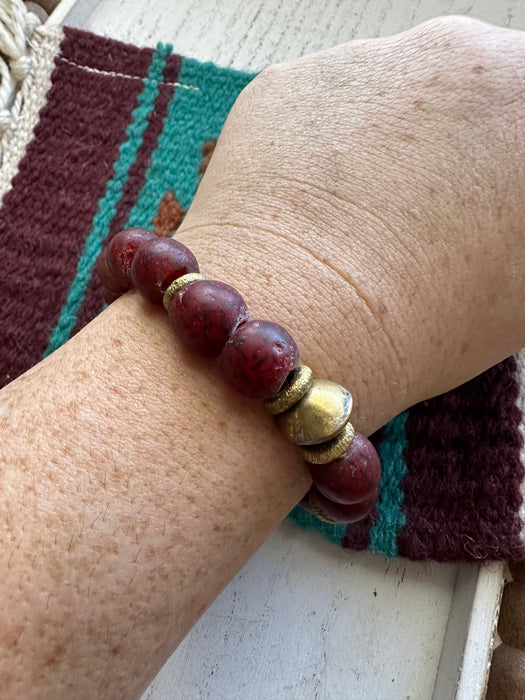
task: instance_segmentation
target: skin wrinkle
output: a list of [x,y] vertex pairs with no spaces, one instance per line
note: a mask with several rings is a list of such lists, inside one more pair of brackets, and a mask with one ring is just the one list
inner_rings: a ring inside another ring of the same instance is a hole
[[[335,274],[336,280],[331,282],[331,291],[339,297],[342,302],[338,305],[343,311],[343,318],[348,318],[350,310],[360,318],[356,321],[355,316],[352,325],[363,330],[360,332],[368,333],[372,343],[377,343],[378,335],[384,335],[393,354],[390,358],[390,364],[385,373],[390,376],[397,376],[396,390],[403,398],[407,395],[411,375],[408,351],[399,348],[394,333],[389,331],[385,321],[387,310],[383,303],[378,307],[373,305],[366,291],[352,277],[349,269],[343,270],[334,264],[331,257],[322,257],[308,245],[303,244],[303,237],[287,234],[282,222],[274,228],[261,225],[260,219],[251,219],[249,215],[243,223],[216,221],[212,224],[201,226],[192,224],[190,219],[188,224],[184,224],[180,231],[180,235],[200,230],[221,229],[238,229],[242,233],[249,231],[252,235],[256,231],[277,239],[302,250],[310,257],[318,262],[324,272],[323,277],[330,280]],[[340,286],[338,280],[342,280],[350,293],[350,299],[345,295],[341,295]],[[318,196],[317,187],[312,190],[312,197]],[[262,243],[272,251],[272,244]],[[379,300],[382,295],[371,291]],[[326,272],[334,273],[326,276]],[[360,303],[356,304],[356,298]]]
[[[300,193],[308,195],[309,201],[312,197],[313,202],[309,202],[309,206],[314,208],[314,204],[317,199],[323,203],[329,205],[328,210],[336,209],[344,215],[343,221],[334,216],[341,228],[341,233],[348,234],[352,232],[352,215],[355,211],[366,215],[366,221],[379,224],[382,234],[396,235],[391,220],[389,221],[377,211],[372,211],[363,201],[359,203],[352,199],[347,192],[339,194],[334,188],[339,185],[337,177],[331,189],[324,188],[320,181],[314,182],[300,179],[294,176],[288,176],[283,173],[269,171],[263,175],[273,183],[282,181],[288,184],[301,186]],[[304,209],[299,213],[310,223],[314,223],[309,209]],[[404,252],[415,260],[414,251],[406,249],[404,242]],[[388,214],[396,214],[395,209]],[[295,238],[289,241],[296,243]],[[293,201],[294,197],[289,197]]]
[[[386,335],[390,348],[394,353],[394,358],[389,358],[393,364],[384,372],[389,376],[403,377],[405,387],[410,382],[407,364],[407,354],[400,351],[393,335],[388,332],[385,320],[385,313],[382,314],[381,322],[379,323],[378,314],[365,292],[360,289],[358,284],[352,279],[348,271],[342,271],[328,259],[324,259],[308,247],[303,245],[296,238],[292,238],[283,233],[279,233],[272,230],[262,229],[268,234],[276,236],[281,239],[302,249],[328,270],[333,273],[346,284],[351,292],[361,303],[346,306],[348,315],[358,313],[360,321],[357,326],[369,332],[372,343],[377,340],[369,330],[376,326],[382,334]],[[357,324],[354,316],[352,326]],[[403,392],[408,393],[406,387]],[[338,290],[338,284],[334,287]],[[385,312],[387,308],[383,307]]]
[[[310,295],[305,293],[310,287],[310,274],[303,285],[296,283],[290,287],[291,296],[297,296],[298,291],[305,295],[306,303],[296,306],[290,320],[294,325],[289,329],[299,340],[311,323],[310,313],[314,298],[319,299],[317,306],[324,316],[330,319],[329,327],[340,327],[335,315],[340,315],[343,320],[347,317],[344,309],[351,306],[357,314],[359,309],[341,296],[340,285],[330,282],[326,295]],[[243,235],[248,229],[252,238],[256,232],[264,234],[264,237],[252,242],[254,250],[263,260],[266,256],[260,256],[261,250],[267,248],[269,256],[274,256],[275,246],[268,242],[268,236],[287,243],[287,239],[272,229],[264,227],[259,223],[240,224],[220,222],[214,222],[212,229],[238,230]],[[329,374],[335,380],[344,381],[346,373],[341,371],[334,373],[333,368],[329,366],[334,347],[317,344],[315,354],[306,357],[312,368],[322,376]],[[315,260],[325,272],[329,269],[325,261],[320,259],[309,248],[301,246],[300,242],[293,240],[293,245],[307,254],[309,258]],[[194,225],[190,223],[186,229],[186,225],[181,229],[179,238],[184,239],[186,233],[207,232],[208,226]],[[243,295],[247,299],[248,305],[252,307],[251,299],[249,294],[250,280],[238,284],[235,280],[226,280],[234,282]],[[323,280],[325,285],[331,277],[316,272],[316,280]],[[279,313],[273,315],[275,320],[287,326],[286,319]],[[340,299],[340,303],[327,305],[325,299],[330,299],[335,295]],[[262,296],[260,292],[256,303],[266,305],[265,289]],[[359,365],[359,356],[354,355],[352,361],[347,363],[355,368]],[[268,296],[268,303],[275,303],[276,296],[271,290]],[[364,319],[361,325],[354,320],[354,325],[368,327]],[[301,266],[303,270],[309,270],[309,264]],[[306,326],[300,323],[301,318],[305,320]],[[190,240],[187,245],[196,245]],[[275,276],[283,284],[279,275]],[[362,401],[366,404],[366,396]],[[322,360],[326,355],[327,361]],[[360,421],[356,419],[358,427]]]
[[[303,180],[302,185],[310,188],[310,197],[315,201],[318,197],[325,203],[329,204],[328,210],[332,211],[334,207],[339,208],[344,217],[343,221],[334,215],[334,220],[340,227],[334,231],[341,234],[337,240],[340,244],[340,249],[343,254],[348,248],[348,238],[352,239],[352,249],[359,241],[363,246],[364,254],[368,255],[371,251],[380,261],[384,255],[384,243],[385,237],[393,236],[396,240],[397,246],[396,253],[402,266],[403,272],[398,272],[405,280],[412,267],[420,264],[420,260],[414,251],[409,248],[398,229],[392,223],[388,224],[385,218],[373,212],[363,204],[355,202],[346,195],[342,197],[335,196],[331,191],[322,188],[318,186]],[[311,252],[322,263],[334,271],[347,282],[365,304],[372,317],[376,317],[377,313],[364,291],[355,279],[351,279],[349,271],[339,269],[332,261],[332,257],[338,260],[340,256],[321,257],[309,247],[304,245],[295,237],[278,233],[286,238],[290,243],[298,245]],[[376,237],[367,239],[366,246],[362,243],[359,232],[363,225],[356,225],[356,214],[364,214],[363,224],[367,231],[375,230]],[[310,217],[309,210],[301,210],[301,214],[307,224]],[[383,262],[383,268],[391,274],[391,260]],[[319,197],[320,194],[326,194],[328,198]],[[395,209],[393,209],[391,219],[395,216]],[[278,180],[279,176],[275,173],[273,177]],[[311,220],[310,224],[316,224],[315,220]],[[378,244],[372,246],[376,239]],[[283,231],[282,225],[278,230]]]

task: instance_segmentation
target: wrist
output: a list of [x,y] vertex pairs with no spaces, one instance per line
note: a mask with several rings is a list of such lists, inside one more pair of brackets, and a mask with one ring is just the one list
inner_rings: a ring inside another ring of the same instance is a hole
[[191,213],[175,237],[191,249],[202,263],[202,271],[206,277],[223,280],[238,289],[247,302],[252,318],[270,318],[286,328],[297,341],[302,361],[312,368],[315,376],[326,377],[351,389],[354,400],[352,422],[358,431],[369,435],[407,407],[410,367],[407,353],[401,353],[389,336],[388,325],[383,317],[388,315],[387,308],[372,288],[365,294],[352,283],[351,274],[339,270],[336,262],[320,258],[306,246],[299,245],[295,239],[289,240],[273,230],[239,217],[239,223],[227,222],[200,223]]

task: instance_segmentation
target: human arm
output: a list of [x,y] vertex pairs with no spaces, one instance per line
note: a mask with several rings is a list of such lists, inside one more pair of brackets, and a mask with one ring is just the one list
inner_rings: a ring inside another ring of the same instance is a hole
[[[408,405],[469,378],[523,344],[521,306],[523,187],[517,155],[523,152],[517,75],[491,64],[492,59],[523,66],[516,34],[484,35],[486,28],[451,22],[395,38],[352,45],[264,73],[238,101],[195,202],[178,236],[195,252],[205,273],[235,284],[247,300],[253,315],[270,318],[288,327],[314,372],[350,387],[357,402],[352,419],[363,432],[369,433]],[[30,696],[27,685],[34,682],[36,698],[55,694],[61,683],[81,697],[135,695],[209,602],[301,496],[310,483],[294,450],[278,434],[262,407],[230,394],[206,363],[191,363],[169,334],[163,315],[129,294],[69,344],[3,393],[5,496],[5,577],[2,593],[6,618],[16,620],[5,639],[7,672],[20,680],[11,695]],[[493,59],[490,42],[505,41]],[[423,92],[425,111],[413,104]],[[507,249],[513,250],[512,268],[508,266]]]

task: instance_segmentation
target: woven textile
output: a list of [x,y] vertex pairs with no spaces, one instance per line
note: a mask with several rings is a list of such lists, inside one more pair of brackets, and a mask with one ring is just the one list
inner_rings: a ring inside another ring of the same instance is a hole
[[[75,30],[30,26],[30,36],[21,48],[27,70],[10,86],[18,101],[2,105],[9,118],[2,123],[0,182],[0,303],[0,385],[8,383],[63,343],[103,309],[102,290],[92,268],[105,240],[127,225],[153,228],[161,235],[173,235],[189,207],[224,121],[237,95],[254,76],[175,55],[168,45],[146,50]],[[510,358],[459,389],[411,408],[373,436],[384,466],[379,503],[369,518],[348,527],[325,524],[300,505],[290,515],[302,526],[315,528],[341,546],[416,559],[525,559],[522,506],[524,381],[525,359],[521,356]],[[20,56],[6,57],[6,66],[21,65]]]

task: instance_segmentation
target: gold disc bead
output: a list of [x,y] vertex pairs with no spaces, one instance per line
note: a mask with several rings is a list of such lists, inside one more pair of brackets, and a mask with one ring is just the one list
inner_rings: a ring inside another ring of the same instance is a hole
[[287,411],[278,416],[278,423],[284,435],[293,442],[300,445],[312,445],[326,442],[339,434],[349,419],[352,407],[352,396],[348,390],[336,383],[326,380],[314,380],[310,389],[297,404]]
[[267,400],[264,404],[269,412],[276,415],[285,412],[297,404],[310,389],[313,382],[313,374],[311,369],[304,365],[298,365],[291,373],[285,383],[285,387],[279,391],[279,393],[271,399]]
[[163,296],[163,304],[167,312],[168,311],[172,300],[176,293],[185,286],[195,281],[203,280],[204,278],[200,273],[188,273],[175,279],[167,288]]
[[332,461],[341,458],[351,444],[354,438],[355,432],[353,425],[349,422],[347,422],[340,433],[336,437],[331,440],[319,445],[305,446],[301,447],[302,456],[305,461],[315,465],[327,464]]

